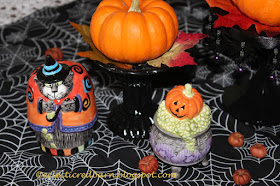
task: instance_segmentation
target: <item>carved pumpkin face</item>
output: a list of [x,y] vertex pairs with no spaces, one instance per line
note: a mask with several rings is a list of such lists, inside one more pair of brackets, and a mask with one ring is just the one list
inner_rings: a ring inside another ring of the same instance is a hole
[[169,105],[169,109],[170,111],[175,117],[180,118],[185,118],[185,117],[187,113],[187,109],[184,101],[179,100],[175,100]]
[[165,102],[166,108],[168,111],[170,113],[175,117],[181,120],[187,118],[191,119],[196,116],[200,113],[203,107],[203,101],[201,95],[196,89],[192,88],[190,84],[186,84],[185,86],[181,85],[177,86],[169,91],[166,97]]

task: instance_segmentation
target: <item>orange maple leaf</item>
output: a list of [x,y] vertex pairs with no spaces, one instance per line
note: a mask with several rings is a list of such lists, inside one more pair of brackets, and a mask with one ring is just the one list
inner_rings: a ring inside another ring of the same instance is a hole
[[90,45],[90,46],[92,50],[90,51],[78,52],[77,54],[82,57],[86,57],[92,60],[96,60],[105,64],[113,64],[118,67],[126,69],[131,69],[132,67],[132,65],[130,64],[126,64],[117,62],[112,60],[108,58],[97,49],[93,43],[91,37],[90,33],[90,29],[88,25],[80,25],[70,21],[70,24],[83,36],[83,40]]

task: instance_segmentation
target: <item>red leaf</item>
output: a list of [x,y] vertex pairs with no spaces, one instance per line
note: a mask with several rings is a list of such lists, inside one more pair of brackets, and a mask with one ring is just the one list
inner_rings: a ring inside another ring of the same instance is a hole
[[259,35],[263,30],[265,32],[267,36],[272,37],[280,34],[280,27],[273,27],[266,25],[260,23],[248,17],[241,12],[239,10],[232,2],[231,0],[206,0],[210,7],[217,7],[222,9],[228,12],[228,14],[226,15],[218,15],[218,19],[216,20],[214,24],[214,28],[221,27],[226,27],[230,28],[236,25],[238,25],[241,29],[246,30],[252,26],[253,25],[255,25],[256,31]]
[[177,45],[183,45],[185,46],[181,49],[183,50],[187,50],[185,49],[191,48],[198,43],[199,43],[200,39],[202,39],[209,36],[206,36],[208,35],[197,33],[185,33],[181,31],[179,31],[178,36],[175,41],[174,43],[175,47]]
[[[165,53],[161,56],[153,60],[147,61],[148,64],[155,67],[161,67],[162,64],[166,65],[169,67],[174,67],[176,66],[181,67],[185,65],[197,65],[189,54],[185,50],[190,48],[197,44],[201,39],[208,36],[203,34],[197,33],[185,33],[179,30],[178,36],[170,50]],[[78,56],[90,58],[92,60],[96,60],[106,64],[110,63],[115,65],[121,68],[128,69],[132,68],[132,64],[126,64],[111,60],[101,53],[94,45],[91,38],[89,26],[85,25],[81,25],[71,22],[70,22],[75,29],[83,36],[83,40],[90,45],[92,50],[88,51],[78,52]]]
[[238,25],[241,29],[245,30],[249,29],[252,24],[254,24],[254,21],[251,19],[243,15],[230,13],[224,16],[218,15],[218,17],[219,17],[217,21],[215,21],[214,26],[215,28],[225,26],[223,27],[228,27],[230,28],[234,26],[234,25]]
[[191,48],[198,43],[199,43],[200,39],[207,37],[207,35],[198,33],[185,33],[181,31],[179,31],[178,35],[171,49],[158,58],[147,62],[150,65],[155,67],[159,67],[163,64],[168,66],[169,67],[174,67],[176,66],[181,67],[185,65],[197,65],[194,60],[194,58],[190,56],[188,52],[185,52],[185,50]]
[[181,53],[174,59],[170,61],[169,60],[168,66],[170,67],[174,67],[176,66],[181,67],[187,64],[190,65],[197,65],[197,63],[192,59],[195,59],[188,54],[190,53],[184,52],[182,53]]
[[[232,1],[230,0],[206,0],[210,7],[218,7],[222,9],[227,11],[230,10],[234,13],[234,10],[237,9],[234,5]],[[237,11],[239,11],[238,9]]]
[[202,39],[206,37],[207,37],[207,35],[198,33],[185,33],[181,31],[179,31],[178,36],[175,41],[175,43],[185,44],[183,43],[187,42],[192,43],[194,45],[198,43],[200,39]]

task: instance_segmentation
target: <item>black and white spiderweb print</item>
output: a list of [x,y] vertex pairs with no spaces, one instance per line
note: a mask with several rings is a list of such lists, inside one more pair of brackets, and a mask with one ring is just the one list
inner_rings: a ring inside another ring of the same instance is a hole
[[[121,178],[79,178],[75,179],[57,178],[40,178],[35,175],[40,171],[44,173],[64,173],[68,172],[77,173],[88,173],[94,171],[98,173],[115,173],[121,172],[132,173],[141,173],[138,167],[138,161],[143,157],[152,153],[148,139],[136,140],[126,140],[114,134],[107,126],[107,115],[113,107],[121,103],[123,95],[122,89],[123,83],[113,74],[91,65],[88,61],[78,56],[77,52],[87,50],[87,45],[80,34],[69,24],[69,20],[79,24],[85,24],[89,25],[91,17],[99,2],[98,0],[78,0],[73,3],[57,8],[45,8],[10,25],[6,25],[0,28],[0,185],[52,185],[56,186],[65,185],[151,185],[200,185],[204,186],[223,185],[234,185],[232,174],[236,169],[245,168],[249,170],[252,176],[251,185],[279,185],[280,157],[279,145],[257,131],[264,131],[273,135],[280,131],[280,126],[264,127],[253,127],[240,122],[224,111],[222,104],[222,97],[224,88],[233,83],[232,74],[237,65],[233,61],[227,58],[222,71],[214,74],[207,64],[207,58],[214,53],[206,50],[202,43],[196,46],[198,67],[196,68],[195,77],[191,83],[202,95],[205,103],[209,105],[212,111],[211,127],[213,135],[213,143],[208,156],[209,164],[205,167],[200,164],[190,167],[183,167],[180,179],[168,178],[147,178],[143,179]],[[62,49],[65,59],[81,62],[89,71],[93,82],[96,105],[99,113],[99,117],[93,133],[94,142],[82,152],[66,157],[54,157],[41,151],[38,143],[33,132],[29,126],[26,111],[25,99],[26,88],[29,76],[34,69],[44,63],[44,54],[46,48],[58,47]],[[180,30],[187,32],[202,32],[203,21],[209,12],[206,3],[202,1],[168,0],[177,13]],[[245,134],[245,145],[240,148],[232,148],[227,141],[228,134],[237,131]],[[263,144],[267,147],[268,155],[260,160],[250,155],[249,148],[257,142]],[[157,103],[165,99],[165,96],[171,87],[156,87],[151,98]],[[160,161],[158,173],[171,173],[171,166]],[[275,71],[277,80],[279,83],[279,71]]]

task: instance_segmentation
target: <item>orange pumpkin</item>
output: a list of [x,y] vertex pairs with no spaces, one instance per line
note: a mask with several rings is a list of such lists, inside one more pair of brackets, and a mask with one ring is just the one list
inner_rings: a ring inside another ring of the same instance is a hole
[[168,50],[173,45],[178,33],[178,23],[176,14],[172,7],[167,3],[162,0],[103,0],[98,6],[92,17],[90,25],[90,32],[92,40],[97,49],[110,59],[121,62],[128,63],[140,63],[158,57]]
[[239,8],[239,10],[247,16],[263,24],[271,26],[280,26],[280,4],[279,0],[232,0],[235,5]]
[[264,145],[256,143],[256,144],[251,146],[250,148],[250,152],[252,155],[253,156],[258,158],[262,158],[266,156],[267,152],[266,147]]
[[233,178],[236,185],[245,185],[249,183],[250,183],[251,179],[251,177],[250,172],[246,169],[240,169],[236,170],[233,174]]
[[200,113],[203,107],[203,100],[201,95],[196,89],[192,88],[191,84],[186,84],[185,86],[181,85],[177,86],[169,91],[166,97],[165,101],[165,105],[169,113],[170,113],[177,118],[181,120],[187,118],[191,119],[196,116]]
[[243,146],[244,142],[244,135],[243,135],[239,132],[233,132],[235,133],[231,133],[228,138],[228,142],[231,146],[235,147],[239,147]]
[[63,54],[60,48],[51,48],[47,49],[45,53],[45,57],[48,55],[52,56],[53,59],[58,60],[62,60],[63,58]]
[[146,156],[142,158],[139,162],[138,168],[144,173],[152,173],[157,171],[159,166],[158,163],[157,159],[154,156],[150,155],[148,156]]

